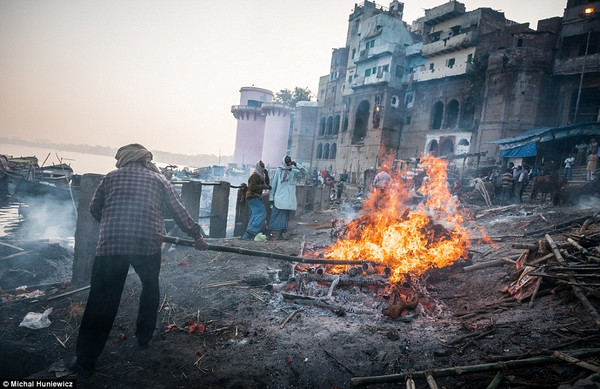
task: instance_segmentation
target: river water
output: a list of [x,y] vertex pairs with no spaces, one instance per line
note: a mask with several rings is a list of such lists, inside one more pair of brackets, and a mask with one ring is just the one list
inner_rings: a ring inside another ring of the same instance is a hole
[[[74,237],[76,221],[73,204],[66,202],[58,204],[44,201],[38,198],[30,200],[9,196],[0,199],[0,237],[18,235],[27,239],[70,239]],[[0,143],[0,154],[15,157],[37,156],[39,166],[66,163],[70,165],[76,175],[89,173],[105,174],[114,169],[116,160],[113,156],[107,156],[74,152],[57,149]],[[237,190],[232,187],[230,195],[227,236],[233,236],[235,205],[237,197]],[[202,192],[200,216],[210,214],[209,206],[212,193],[212,186],[204,186]],[[200,217],[199,222],[205,232],[209,232],[208,219]],[[223,178],[223,181],[228,181],[233,185],[237,185],[245,179],[236,178],[232,179]],[[168,164],[160,161],[154,161],[161,168]],[[25,219],[29,219],[30,223],[24,223]]]

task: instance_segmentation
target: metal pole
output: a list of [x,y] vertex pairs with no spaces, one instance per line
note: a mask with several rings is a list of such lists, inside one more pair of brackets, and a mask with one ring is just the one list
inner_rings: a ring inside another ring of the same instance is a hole
[[586,46],[583,63],[581,72],[579,85],[578,92],[575,109],[574,116],[573,124],[577,123],[577,119],[580,101],[582,87],[585,70],[587,56],[588,54],[589,44],[591,32],[591,27],[587,35]]

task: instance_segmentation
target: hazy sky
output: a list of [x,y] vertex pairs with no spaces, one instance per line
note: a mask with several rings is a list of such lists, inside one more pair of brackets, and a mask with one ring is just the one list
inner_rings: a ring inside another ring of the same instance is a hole
[[[332,48],[344,47],[348,17],[354,7],[354,0],[212,0],[0,0],[0,136],[15,136],[32,140],[45,139],[65,143],[97,145],[116,147],[129,143],[141,143],[150,149],[186,154],[206,153],[232,155],[235,141],[236,122],[230,111],[231,106],[239,103],[239,88],[252,85],[276,92],[284,88],[307,87],[316,94],[320,76],[328,74]],[[504,11],[508,18],[520,22],[529,22],[534,29],[539,19],[563,15],[566,0],[464,0],[468,12],[482,6]],[[406,0],[403,20],[409,23],[424,15],[424,10],[443,4],[445,0]],[[378,5],[388,6],[389,2],[376,1]]]

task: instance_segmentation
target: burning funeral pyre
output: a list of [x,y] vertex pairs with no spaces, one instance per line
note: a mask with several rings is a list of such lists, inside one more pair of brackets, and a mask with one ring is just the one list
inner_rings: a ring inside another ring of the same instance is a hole
[[[355,312],[362,310],[348,300],[359,300],[370,308],[381,308],[384,314],[393,318],[404,317],[419,304],[430,309],[436,304],[428,297],[422,281],[428,269],[447,267],[468,256],[470,238],[465,225],[465,218],[456,199],[452,197],[447,187],[446,161],[429,156],[422,159],[420,166],[426,173],[426,177],[418,189],[412,180],[405,179],[403,170],[389,170],[391,179],[387,185],[375,189],[365,203],[359,216],[348,223],[340,219],[333,223],[332,233],[335,243],[327,247],[312,247],[302,250],[304,254],[331,259],[357,262],[362,261],[362,266],[331,265],[326,268],[308,266],[301,264],[296,266],[297,273],[293,283],[287,287],[285,298],[311,300],[309,304],[315,304],[315,300],[309,297],[317,295],[321,307],[323,297],[331,302],[334,287],[343,285],[376,291],[371,301],[364,303],[364,296],[359,299],[338,295],[338,300],[345,298],[352,307],[335,306],[334,311],[339,312],[345,308]],[[330,285],[320,290],[319,285]]]

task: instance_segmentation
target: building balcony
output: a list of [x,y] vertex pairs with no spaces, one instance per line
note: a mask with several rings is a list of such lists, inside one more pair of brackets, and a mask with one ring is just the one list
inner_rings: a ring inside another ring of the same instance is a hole
[[408,58],[408,56],[419,55],[421,54],[423,45],[420,41],[419,43],[411,45],[407,47],[406,48],[406,52],[405,54]]
[[356,88],[369,85],[373,85],[381,83],[389,83],[391,79],[391,72],[380,72],[366,77],[362,76],[353,79],[351,86],[352,88]]
[[445,21],[459,16],[465,14],[466,10],[465,5],[457,1],[451,1],[444,4],[431,9],[425,10],[425,17],[423,18],[423,22],[428,25],[438,24]]
[[235,118],[239,120],[240,119],[248,119],[251,117],[253,117],[255,121],[257,116],[266,116],[263,112],[261,107],[253,107],[245,105],[235,105],[231,107],[231,111]]
[[416,82],[425,81],[436,79],[461,75],[470,72],[473,68],[473,63],[458,63],[451,67],[445,67],[432,71],[428,69],[423,70],[415,72],[412,82]]
[[421,53],[423,57],[430,57],[463,49],[476,45],[477,34],[470,30],[469,32],[461,34],[435,42],[426,44],[423,45]]
[[358,58],[355,59],[354,62],[357,63],[363,62],[384,55],[392,55],[397,47],[397,44],[391,43],[387,43],[370,48],[362,50],[359,53]]
[[277,116],[284,116],[288,114],[293,111],[293,108],[287,105],[279,103],[274,103],[268,102],[270,103],[263,103],[261,107],[262,112],[268,115]]
[[[584,68],[584,57],[564,58],[555,60],[554,65],[554,75],[567,75],[580,74]],[[600,54],[594,54],[586,56],[588,57],[585,60],[585,72],[596,72],[600,71]]]

